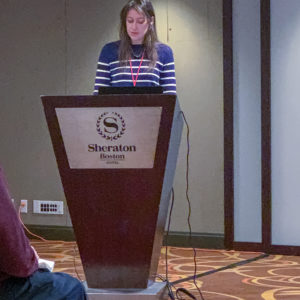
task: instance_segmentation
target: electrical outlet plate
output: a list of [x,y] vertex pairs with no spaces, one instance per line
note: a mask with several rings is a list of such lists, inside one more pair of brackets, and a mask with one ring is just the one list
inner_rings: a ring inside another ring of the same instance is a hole
[[28,211],[28,201],[24,199],[21,199],[20,206],[20,212],[23,213],[27,213]]
[[49,214],[54,215],[52,214],[59,215],[63,215],[64,213],[64,205],[63,201],[57,201],[39,200],[33,200],[33,213],[44,214]]

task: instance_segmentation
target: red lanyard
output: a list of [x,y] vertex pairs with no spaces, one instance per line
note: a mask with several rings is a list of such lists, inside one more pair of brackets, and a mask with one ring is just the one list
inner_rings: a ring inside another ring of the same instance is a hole
[[135,79],[134,77],[132,65],[131,58],[130,61],[130,66],[132,78],[133,84],[135,87],[136,85],[139,74],[141,66],[143,61],[144,55],[144,53],[143,53],[138,69]]

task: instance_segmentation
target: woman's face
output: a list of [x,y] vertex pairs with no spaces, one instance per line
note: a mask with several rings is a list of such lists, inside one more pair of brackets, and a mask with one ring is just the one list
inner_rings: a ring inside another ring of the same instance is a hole
[[126,26],[127,32],[128,34],[131,39],[132,44],[142,44],[144,40],[144,37],[147,32],[150,25],[149,22],[146,17],[143,13],[140,13],[133,8],[129,10],[129,11],[126,18]]

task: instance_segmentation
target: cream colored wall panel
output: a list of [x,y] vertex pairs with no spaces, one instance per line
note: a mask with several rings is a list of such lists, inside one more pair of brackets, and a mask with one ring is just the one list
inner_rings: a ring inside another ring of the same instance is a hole
[[[167,41],[173,50],[175,59],[178,97],[190,127],[190,157],[189,192],[192,208],[192,228],[194,232],[223,233],[224,229],[223,162],[223,86],[222,17],[222,1],[215,0],[211,1],[177,1],[168,1],[168,20],[169,32]],[[185,194],[186,183],[185,178],[187,148],[186,143],[186,130],[185,128],[182,138],[177,171],[175,178],[175,190],[176,200],[172,225],[172,231],[187,231],[187,202]]]
[[[0,76],[1,103],[0,118],[0,136],[1,140],[0,155],[0,163],[4,168],[9,182],[11,193],[15,199],[28,199],[30,208],[32,199],[65,200],[58,173],[50,139],[44,116],[40,98],[40,94],[63,94],[65,90],[65,31],[64,2],[59,0],[48,1],[44,0],[36,0],[24,1],[12,0],[0,2],[0,41],[1,45]],[[54,224],[65,225],[65,218],[56,219]],[[48,218],[34,220],[37,223],[47,224]],[[27,223],[30,218],[30,213],[22,215]]]
[[[1,72],[0,85],[3,96],[0,113],[0,137],[5,141],[0,148],[0,162],[6,168],[14,198],[26,199],[65,200],[39,96],[43,94],[57,95],[64,94],[92,94],[93,86],[99,52],[105,43],[118,39],[119,12],[126,0],[50,0],[32,0],[24,1],[0,1],[0,24],[2,29],[0,33],[1,48],[0,53],[5,59],[0,61]],[[170,45],[173,49],[175,58],[179,100],[191,127],[191,149],[190,190],[193,212],[193,232],[223,233],[223,91],[222,32],[222,0],[153,0],[157,16],[158,35],[161,41]],[[187,204],[185,198],[185,158],[186,152],[185,135],[183,135],[175,183],[176,202],[172,222],[172,230],[186,231]],[[30,223],[39,224],[70,225],[69,218],[55,218],[39,216],[33,216],[29,213],[25,218]]]

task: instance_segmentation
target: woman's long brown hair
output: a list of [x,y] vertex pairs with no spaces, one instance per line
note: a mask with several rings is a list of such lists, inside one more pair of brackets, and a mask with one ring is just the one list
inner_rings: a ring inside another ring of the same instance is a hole
[[119,56],[120,64],[125,65],[127,61],[131,58],[132,51],[131,44],[131,40],[127,33],[126,24],[126,18],[128,13],[130,9],[134,9],[140,13],[143,13],[146,17],[149,23],[149,28],[144,38],[143,44],[145,52],[145,57],[151,61],[149,65],[152,69],[155,65],[158,57],[156,47],[155,47],[158,40],[156,29],[155,14],[152,4],[149,0],[129,0],[123,8],[120,14],[120,29],[119,33],[120,39]]

